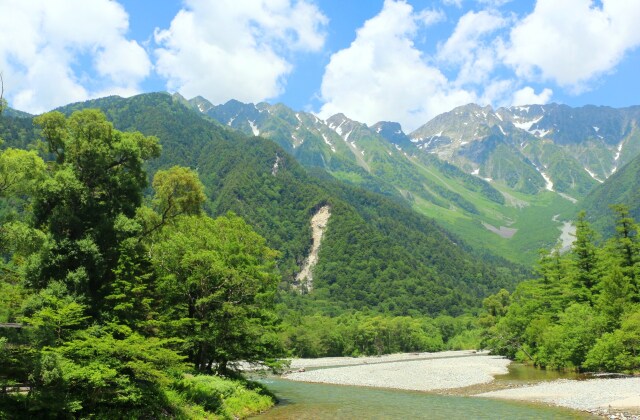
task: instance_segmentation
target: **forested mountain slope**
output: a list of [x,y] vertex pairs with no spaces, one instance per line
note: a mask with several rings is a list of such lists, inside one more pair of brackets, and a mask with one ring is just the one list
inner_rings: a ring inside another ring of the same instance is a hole
[[614,220],[613,215],[610,209],[610,205],[621,204],[626,205],[629,209],[630,215],[636,220],[640,220],[640,155],[622,167],[602,184],[593,189],[589,195],[580,203],[580,207],[586,211],[587,217],[591,222],[596,230],[604,234],[609,238],[614,232]]
[[639,107],[620,108],[586,106],[578,109],[556,104],[523,106],[497,109],[470,104],[440,115],[408,135],[395,122],[380,122],[370,127],[338,113],[324,121],[312,113],[294,111],[282,104],[245,104],[234,100],[215,106],[200,96],[187,101],[176,95],[182,101],[204,115],[248,135],[260,135],[274,140],[307,168],[321,167],[337,179],[394,197],[401,197],[416,210],[437,220],[439,224],[478,247],[483,247],[512,260],[532,264],[537,258],[539,249],[551,247],[558,241],[563,223],[573,218],[577,211],[576,202],[640,152],[640,132],[637,127],[640,114]]
[[[462,237],[471,244],[515,261],[532,264],[538,256],[538,249],[555,245],[560,233],[561,220],[556,215],[564,213],[573,214],[573,203],[555,192],[544,190],[544,180],[532,165],[523,166],[530,184],[539,178],[539,186],[523,191],[516,185],[509,185],[501,180],[484,179],[475,171],[449,163],[437,157],[435,153],[425,153],[420,144],[404,133],[397,122],[380,122],[370,127],[338,113],[324,121],[311,113],[295,111],[281,104],[245,104],[233,100],[216,107],[200,97],[187,101],[178,95],[174,96],[184,103],[189,103],[195,110],[227,126],[251,135],[257,134],[274,140],[307,168],[320,167],[339,180],[387,195],[400,198],[417,211],[435,219],[440,225]],[[513,170],[509,165],[500,164],[505,171]]]
[[[245,218],[268,242],[269,246],[280,251],[279,264],[285,289],[291,284],[311,245],[310,218],[320,206],[331,205],[331,215],[314,274],[314,291],[306,297],[330,312],[347,308],[372,308],[397,314],[418,313],[434,314],[444,312],[458,314],[478,305],[482,297],[503,287],[511,287],[522,278],[518,268],[498,259],[482,258],[433,222],[394,200],[328,179],[324,172],[312,177],[277,144],[259,137],[247,137],[207,120],[167,94],[146,94],[127,99],[112,97],[71,105],[60,109],[65,113],[84,108],[101,108],[118,129],[125,131],[135,130],[159,137],[163,150],[162,157],[149,163],[150,172],[175,165],[187,166],[197,170],[206,188],[209,209],[213,216],[233,211]],[[21,136],[4,135],[8,145],[25,143]],[[2,124],[6,124],[12,118],[4,118]]]

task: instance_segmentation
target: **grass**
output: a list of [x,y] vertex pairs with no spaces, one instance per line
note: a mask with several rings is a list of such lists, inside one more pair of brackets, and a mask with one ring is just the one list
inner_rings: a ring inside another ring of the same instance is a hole
[[275,404],[276,399],[268,390],[258,383],[242,379],[230,379],[209,375],[186,375],[183,379],[177,382],[172,389],[167,391],[168,398],[180,418],[191,419],[233,419],[246,418],[267,410]]
[[[402,153],[381,143],[372,138],[365,137],[358,140],[358,144],[367,150],[364,157],[369,163],[370,168],[381,180],[395,186],[406,198],[408,192],[412,198],[412,205],[416,211],[434,219],[443,227],[460,237],[474,248],[483,249],[517,263],[531,266],[539,259],[539,249],[547,249],[554,246],[560,235],[561,222],[552,220],[554,216],[559,214],[559,220],[571,220],[577,211],[576,206],[554,192],[542,191],[536,194],[530,194],[519,192],[499,182],[491,182],[493,187],[527,205],[523,207],[499,204],[491,200],[480,192],[468,187],[460,179],[455,179],[444,173],[437,166],[433,166],[413,158],[405,159]],[[443,197],[438,193],[442,188],[452,191],[474,206],[478,210],[478,214],[473,214],[463,209],[449,198]],[[490,231],[483,226],[483,222],[498,227],[502,226],[518,229],[514,236],[508,239]],[[360,175],[347,171],[337,171],[332,174],[338,179],[358,184],[364,181]],[[426,190],[449,207],[443,207],[435,204],[421,192]]]
[[[463,185],[439,173],[437,169],[421,166],[421,173],[430,182],[444,186],[459,194],[478,208],[480,214],[472,215],[457,207],[443,208],[416,196],[413,207],[419,212],[435,219],[444,227],[459,236],[473,247],[487,250],[494,254],[502,256],[512,261],[530,266],[539,258],[539,249],[547,249],[555,245],[560,234],[561,220],[571,220],[577,210],[574,204],[555,193],[546,191],[535,194],[529,194],[518,192],[498,183],[491,183],[494,187],[518,200],[526,202],[528,206],[518,207],[498,204],[488,199],[478,192],[466,189]],[[510,239],[503,238],[485,228],[481,222],[485,222],[497,227],[504,226],[518,229],[517,233]],[[555,215],[560,215],[557,222],[552,220]]]

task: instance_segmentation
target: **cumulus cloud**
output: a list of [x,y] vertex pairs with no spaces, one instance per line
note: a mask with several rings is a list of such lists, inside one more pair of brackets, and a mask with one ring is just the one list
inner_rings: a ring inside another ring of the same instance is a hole
[[459,65],[460,69],[457,78],[457,83],[461,84],[486,82],[498,63],[496,44],[496,38],[489,36],[507,24],[507,20],[495,12],[482,11],[478,12],[468,12],[460,18],[453,33],[439,49],[438,59],[446,63]]
[[[107,0],[97,0],[90,2],[82,0],[70,0],[62,2],[13,0],[0,0],[0,25],[4,28],[0,32],[0,70],[4,71],[5,94],[13,107],[34,113],[39,113],[70,102],[83,100],[107,93],[136,93],[138,84],[150,73],[151,64],[145,50],[136,42],[125,39],[128,28],[128,15],[119,3]],[[88,70],[79,73],[80,62]]]
[[590,0],[538,0],[533,12],[515,25],[510,34],[510,41],[505,47],[503,53],[504,61],[513,67],[519,77],[530,79],[552,80],[563,87],[568,87],[577,92],[587,89],[589,81],[612,70],[622,59],[626,53],[640,45],[640,33],[637,29],[637,25],[640,20],[640,1],[602,0],[601,7]]
[[324,29],[328,20],[313,3],[303,0],[218,0],[214,1],[198,0],[187,0],[184,8],[176,15],[168,29],[155,31],[155,40],[159,47],[155,50],[157,72],[167,79],[167,87],[189,97],[201,94],[217,104],[233,98],[238,100],[255,102],[278,96],[284,89],[284,78],[293,70],[289,57],[296,52],[318,51],[323,47],[325,36]]
[[550,88],[545,88],[538,94],[536,94],[533,88],[529,86],[527,86],[514,92],[511,102],[512,105],[544,104],[548,103],[550,100],[553,92]]
[[325,102],[319,112],[324,118],[340,111],[355,119],[371,124],[381,120],[398,120],[406,130],[412,130],[436,115],[457,106],[477,100],[473,92],[455,87],[439,69],[429,64],[429,60],[415,46],[413,40],[424,25],[421,12],[416,13],[410,5],[403,1],[386,0],[380,13],[366,22],[357,32],[356,38],[349,47],[333,54],[325,70],[321,87],[321,99]]

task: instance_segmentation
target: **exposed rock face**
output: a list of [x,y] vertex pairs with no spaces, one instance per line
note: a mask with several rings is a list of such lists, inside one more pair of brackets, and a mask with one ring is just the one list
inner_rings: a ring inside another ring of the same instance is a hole
[[311,218],[312,236],[312,246],[309,254],[305,260],[302,269],[296,277],[296,282],[295,286],[303,293],[312,291],[313,285],[313,269],[317,263],[318,259],[318,253],[326,226],[331,215],[330,206],[326,205],[319,209],[317,213]]

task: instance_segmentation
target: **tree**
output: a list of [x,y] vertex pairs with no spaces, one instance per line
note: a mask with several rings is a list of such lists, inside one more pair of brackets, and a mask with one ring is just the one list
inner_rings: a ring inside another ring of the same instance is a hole
[[594,288],[597,284],[599,278],[597,249],[595,245],[595,232],[590,226],[586,219],[586,213],[582,210],[578,216],[576,223],[575,241],[571,250],[573,267],[575,271],[572,276],[575,290],[579,301],[587,302],[591,300],[591,296]]
[[155,193],[152,202],[152,208],[143,207],[138,210],[137,218],[144,228],[139,239],[144,239],[180,215],[196,215],[201,213],[203,204],[206,199],[203,186],[196,172],[188,168],[175,166],[167,170],[160,170],[155,174],[152,185]]
[[150,250],[151,259],[159,278],[159,293],[163,296],[164,310],[174,328],[183,329],[182,335],[187,336],[187,352],[190,361],[201,371],[216,370],[226,374],[229,361],[244,360],[255,361],[269,356],[274,337],[272,325],[274,315],[271,310],[278,281],[274,271],[275,252],[267,247],[264,239],[258,235],[240,218],[232,214],[214,220],[206,216],[182,216],[163,228],[153,240]]
[[40,254],[38,260],[28,275],[29,282],[37,288],[44,288],[52,280],[64,281],[71,290],[90,299],[92,311],[98,309],[106,292],[105,286],[113,281],[114,275],[112,269],[118,264],[120,250],[117,244],[118,239],[115,224],[117,218],[122,215],[133,218],[142,200],[142,193],[147,184],[146,174],[142,167],[145,161],[159,155],[160,147],[155,137],[146,137],[136,132],[118,132],[98,110],[86,110],[73,113],[68,119],[59,112],[52,112],[36,118],[35,122],[40,125],[50,153],[57,158],[50,171],[50,176],[36,188],[34,203],[34,225],[48,232],[52,238],[49,244]]
[[24,195],[32,194],[37,184],[43,180],[46,169],[44,161],[39,157],[35,151],[26,151],[17,149],[9,148],[0,153],[0,197],[5,197],[17,194]]
[[637,287],[636,280],[636,276],[637,264],[640,263],[640,245],[638,241],[638,227],[634,219],[630,216],[628,207],[624,205],[619,204],[611,206],[616,215],[616,235],[613,243],[617,255],[620,260],[620,265],[624,274],[630,278],[632,284]]

